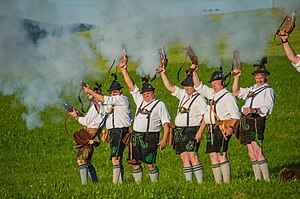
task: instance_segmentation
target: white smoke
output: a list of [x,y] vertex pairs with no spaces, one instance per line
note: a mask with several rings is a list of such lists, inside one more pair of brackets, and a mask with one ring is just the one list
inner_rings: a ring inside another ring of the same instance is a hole
[[[244,0],[188,0],[184,1],[176,0],[131,0],[115,1],[111,0],[91,1],[85,1],[93,4],[86,6],[82,2],[82,12],[84,8],[90,11],[82,14],[88,14],[96,28],[91,31],[91,40],[81,36],[77,36],[70,32],[70,25],[84,22],[78,18],[82,13],[65,14],[54,0],[44,1],[31,1],[21,8],[17,0],[2,0],[0,8],[0,25],[2,29],[0,33],[0,62],[1,82],[0,92],[4,95],[12,95],[26,107],[26,112],[21,114],[29,130],[44,125],[39,116],[48,107],[61,106],[64,101],[63,97],[69,96],[78,91],[78,82],[88,76],[100,79],[100,72],[94,64],[97,53],[101,53],[109,66],[113,60],[120,57],[121,53],[119,49],[121,44],[125,44],[126,49],[131,61],[136,62],[139,66],[136,72],[140,75],[153,75],[158,64],[158,50],[161,46],[165,47],[166,52],[175,44],[182,44],[182,55],[184,56],[184,44],[190,44],[201,62],[210,67],[218,67],[223,64],[223,60],[232,58],[233,50],[238,49],[244,62],[251,62],[263,56],[271,34],[275,32],[283,16],[277,16],[271,10],[264,10],[258,14],[245,11],[275,7],[281,7],[287,13],[293,8],[299,8],[299,0],[282,1],[278,0],[272,1],[263,0],[255,2]],[[23,18],[34,19],[40,28],[46,32],[45,37],[34,43],[29,39],[23,23]],[[97,51],[91,49],[90,45],[97,46]],[[217,14],[227,13],[228,14],[211,16],[210,13]],[[70,1],[64,5],[71,4],[79,1]],[[246,12],[237,12],[242,10]]]

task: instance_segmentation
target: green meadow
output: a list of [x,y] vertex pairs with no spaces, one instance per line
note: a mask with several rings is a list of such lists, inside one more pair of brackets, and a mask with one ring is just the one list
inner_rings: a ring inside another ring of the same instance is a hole
[[[131,173],[131,165],[125,164],[125,182],[119,186],[112,183],[112,167],[109,158],[109,146],[103,142],[95,151],[93,158],[93,164],[97,171],[99,183],[94,185],[90,180],[87,185],[82,187],[76,162],[76,151],[73,147],[73,140],[67,136],[64,127],[65,111],[63,107],[49,108],[42,115],[44,125],[31,131],[27,130],[21,115],[26,109],[21,102],[15,100],[14,95],[8,96],[0,95],[1,109],[0,125],[1,129],[0,148],[0,198],[299,198],[300,183],[296,179],[285,182],[279,180],[279,172],[281,168],[300,169],[300,129],[299,125],[300,111],[300,74],[294,69],[285,55],[282,46],[275,45],[272,41],[274,35],[270,35],[270,41],[265,53],[268,59],[267,67],[271,73],[269,83],[273,88],[276,94],[275,110],[267,119],[267,124],[265,133],[264,150],[265,155],[268,160],[271,178],[270,182],[255,182],[250,161],[245,146],[239,144],[236,138],[232,137],[229,147],[228,156],[231,167],[231,182],[227,184],[215,184],[213,177],[209,156],[205,152],[205,137],[202,138],[199,153],[199,157],[204,169],[204,182],[200,185],[195,182],[186,184],[180,158],[169,145],[163,150],[158,152],[157,162],[160,172],[160,181],[151,184],[146,167],[144,167],[144,176],[141,184],[136,184]],[[185,60],[182,45],[175,45],[168,53],[169,64],[167,68],[167,75],[175,85],[181,85],[177,80],[177,73],[180,66]],[[152,83],[156,90],[156,97],[165,101],[174,122],[178,101],[164,87],[160,77],[157,77]],[[240,82],[241,86],[249,86],[255,83],[252,74],[254,67],[250,64],[244,64],[242,77]],[[207,83],[214,69],[201,64],[198,71],[199,75],[205,84]],[[289,40],[296,51],[300,53],[300,29],[295,29]],[[137,65],[129,61],[129,70],[138,86],[142,85],[141,78],[135,72]],[[68,118],[67,123],[70,133],[81,127],[73,118]],[[125,86],[124,95],[129,97],[133,113],[135,110],[135,106],[120,73],[118,80]],[[112,79],[108,76],[104,76],[103,87],[106,92]],[[75,96],[65,99],[79,108],[79,103]],[[231,69],[231,59],[224,60],[225,72]],[[87,82],[92,84],[99,80],[87,78]],[[59,122],[53,122],[53,114],[59,118]],[[124,163],[127,155],[127,148],[125,152]],[[231,91],[231,82],[227,88]],[[239,100],[239,107],[244,103]]]

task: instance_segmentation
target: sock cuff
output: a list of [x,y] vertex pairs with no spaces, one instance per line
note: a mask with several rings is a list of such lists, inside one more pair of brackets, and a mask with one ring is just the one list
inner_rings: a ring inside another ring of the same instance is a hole
[[258,165],[260,163],[257,161],[253,161],[251,162],[252,166]]
[[134,174],[141,173],[143,171],[141,167],[137,169],[132,169],[132,173]]
[[191,167],[183,167],[183,169],[184,173],[188,173],[193,171],[193,168]]
[[229,164],[229,161],[227,160],[225,161],[221,163],[220,162],[220,166],[222,166],[226,164]]
[[83,165],[78,166],[79,170],[86,169],[87,167],[87,165],[85,164],[81,164]]
[[120,169],[121,168],[120,164],[116,164],[118,165],[113,165],[113,169]]
[[148,170],[150,174],[154,174],[159,172],[158,167],[155,167],[155,169],[151,170],[148,169]]
[[213,164],[211,165],[213,169],[216,168],[220,168],[220,164]]
[[264,160],[258,161],[258,163],[259,165],[266,164],[269,162],[265,159]]
[[197,164],[199,165],[196,165],[192,167],[193,169],[193,171],[203,170],[203,168],[201,164]]

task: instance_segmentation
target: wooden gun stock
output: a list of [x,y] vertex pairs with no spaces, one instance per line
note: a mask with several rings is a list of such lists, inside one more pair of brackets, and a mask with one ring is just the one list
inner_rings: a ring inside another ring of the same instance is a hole
[[239,55],[239,51],[238,50],[234,50],[233,59],[233,64],[232,69],[238,69],[238,72],[235,72],[231,71],[231,75],[234,76],[241,72],[242,68],[242,63]]
[[190,60],[192,64],[197,65],[198,65],[198,59],[197,57],[194,53],[192,49],[190,44],[186,45],[186,53]]
[[83,117],[84,115],[77,109],[73,106],[67,102],[64,103],[64,107],[68,112],[72,112],[74,109],[75,111],[76,112],[78,116]]
[[[285,33],[290,34],[292,32],[295,26],[295,12],[291,12],[293,13],[289,13],[285,18],[276,32],[276,34],[277,34],[281,36],[287,34]],[[284,24],[284,27],[281,31],[280,29]]]
[[162,46],[159,50],[160,65],[159,68],[156,69],[156,72],[160,72],[167,67],[168,61],[166,54],[163,47]]

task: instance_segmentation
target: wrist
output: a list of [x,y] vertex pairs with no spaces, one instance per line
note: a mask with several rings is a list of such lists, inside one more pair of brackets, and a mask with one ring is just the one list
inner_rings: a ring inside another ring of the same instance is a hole
[[259,113],[258,112],[258,108],[255,108],[254,111],[255,114]]
[[282,43],[287,43],[288,41],[288,39],[281,39]]

